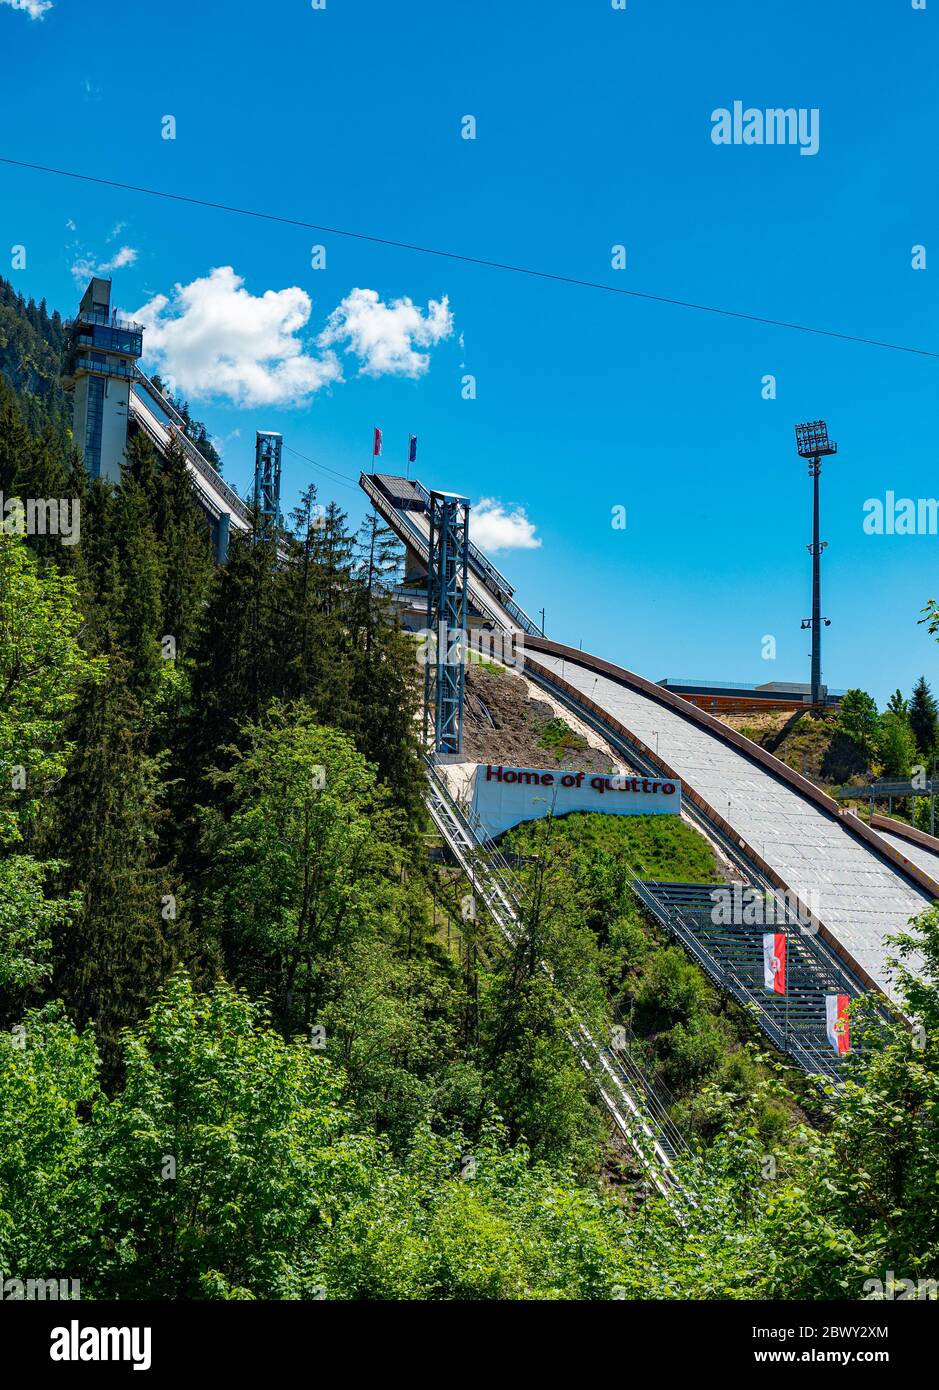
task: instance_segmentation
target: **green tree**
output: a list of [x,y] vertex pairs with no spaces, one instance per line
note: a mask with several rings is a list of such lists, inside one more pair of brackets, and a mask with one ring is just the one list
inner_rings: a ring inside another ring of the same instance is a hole
[[840,731],[857,745],[868,759],[872,757],[876,749],[879,721],[876,703],[870,695],[858,689],[849,689],[842,698],[839,710],[838,725]]
[[[342,1106],[342,1074],[305,1039],[285,1040],[260,1006],[225,984],[202,996],[177,975],[154,1002],[147,1019],[123,1039],[123,1084],[111,1099],[100,1093],[94,1035],[77,1036],[56,1006],[27,1016],[19,1040],[0,1033],[0,1260],[7,1276],[78,1277],[85,1299],[310,1299],[527,1299],[608,1298],[620,1287],[656,1292],[658,1275],[648,1264],[670,1250],[676,1286],[687,1235],[652,1201],[643,1230],[633,1233],[621,1204],[507,1144],[503,1128],[490,1119],[471,1148],[460,1134],[441,1136],[421,1127],[400,1164]],[[699,1279],[700,1246],[685,1261]],[[710,1276],[729,1283],[731,1256],[722,1267]],[[725,1242],[740,1265],[749,1254]]]
[[14,1032],[0,1031],[0,1266],[8,1278],[78,1278],[90,1272],[86,1259],[86,1241],[97,1220],[96,1207],[105,1200],[90,1177],[91,1151],[89,1117],[98,1094],[98,1056],[92,1031],[78,1037],[57,1003],[25,1014]]
[[73,746],[64,733],[78,681],[94,669],[78,644],[80,621],[74,582],[51,567],[42,572],[23,540],[0,535],[0,1015],[9,1019],[14,1005],[51,973],[50,949],[53,930],[66,928],[75,905],[73,898],[50,898],[46,885],[59,865],[24,852],[35,841],[49,793],[62,776]]
[[394,822],[373,772],[345,735],[317,724],[308,710],[273,705],[264,723],[244,727],[245,751],[235,750],[232,771],[215,773],[214,782],[228,789],[234,809],[227,821],[216,809],[203,814],[203,854],[210,868],[204,911],[218,934],[234,977],[257,993],[268,994],[285,1031],[308,1030],[333,992],[331,980],[355,943],[374,934],[376,920],[387,906],[400,859],[394,841]]
[[598,1037],[610,1036],[610,1021],[606,997],[600,980],[597,942],[589,927],[582,922],[570,896],[570,867],[563,862],[563,842],[558,842],[556,822],[550,816],[533,826],[534,861],[528,873],[518,933],[510,948],[501,951],[493,967],[491,985],[481,994],[480,1048],[493,1096],[514,1140],[523,1140],[537,1158],[556,1163],[573,1162],[582,1172],[596,1166],[599,1150],[598,1116],[571,1043],[572,1030],[586,1022]]
[[[54,930],[67,927],[78,906],[76,898],[50,899],[45,892],[48,880],[62,866],[54,861],[41,862],[30,856],[13,854],[0,857],[0,998],[19,1000],[23,992],[37,985],[51,974],[51,949]],[[0,1010],[9,1020],[17,1016],[11,1008]]]
[[163,559],[162,610],[161,634],[173,636],[178,654],[189,654],[214,577],[214,569],[210,534],[205,515],[196,499],[194,485],[181,446],[174,440],[164,459],[156,480],[156,532],[161,542]]
[[898,688],[896,689],[889,699],[885,712],[905,718],[908,716],[909,708],[909,703]]
[[105,676],[85,685],[70,728],[74,750],[55,800],[54,843],[67,847],[67,861],[58,881],[66,891],[80,895],[81,907],[74,922],[57,940],[55,985],[79,1026],[93,1021],[110,1063],[114,1060],[117,1035],[123,1026],[141,1017],[154,993],[179,961],[189,959],[182,896],[174,868],[157,861],[162,792],[159,764],[147,754],[139,706],[127,684],[122,661],[113,657]]
[[125,1084],[98,1116],[95,1137],[97,1186],[111,1197],[95,1232],[92,1290],[102,1296],[128,1298],[311,1298],[318,1295],[318,1251],[339,1211],[355,1199],[365,1200],[375,1165],[375,1140],[349,1133],[348,1117],[339,1104],[341,1079],[307,1040],[284,1041],[270,1026],[263,1009],[226,985],[198,997],[185,977],[177,977],[154,1004],[146,1022],[125,1045]]
[[40,811],[50,787],[62,776],[71,745],[63,735],[64,721],[75,700],[78,682],[93,669],[78,643],[81,621],[74,582],[54,569],[41,572],[23,541],[0,534],[0,845],[20,842]]
[[274,543],[233,535],[227,564],[221,571],[210,597],[193,658],[192,718],[187,737],[187,761],[201,773],[210,768],[221,746],[233,743],[240,725],[259,719],[270,700],[284,694],[286,657],[278,645],[283,607],[283,584]]
[[904,715],[894,713],[889,710],[880,718],[880,730],[878,744],[878,750],[884,776],[889,779],[904,780],[911,778],[912,769],[917,757],[916,742],[908,720]]
[[128,666],[128,678],[134,691],[142,698],[152,694],[159,678],[161,659],[163,562],[152,519],[152,503],[145,489],[126,468],[114,503],[114,524],[120,541],[115,557],[119,582],[111,598],[111,613]]
[[914,687],[909,707],[909,721],[918,749],[924,760],[929,761],[937,745],[937,731],[939,731],[939,709],[924,676],[920,676]]

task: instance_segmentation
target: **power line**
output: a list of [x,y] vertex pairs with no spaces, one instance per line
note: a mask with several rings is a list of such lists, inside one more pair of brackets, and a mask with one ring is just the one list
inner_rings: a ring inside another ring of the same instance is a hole
[[819,336],[932,358],[939,358],[939,352],[768,317],[621,287],[571,276],[397,240],[237,206],[0,156],[0,163],[145,195],[254,218],[467,264],[608,293]]
[[318,469],[331,476],[330,481],[337,481],[348,480],[342,485],[351,486],[354,490],[358,490],[358,482],[349,475],[345,474],[321,464],[285,443],[283,446],[286,451],[293,454]]

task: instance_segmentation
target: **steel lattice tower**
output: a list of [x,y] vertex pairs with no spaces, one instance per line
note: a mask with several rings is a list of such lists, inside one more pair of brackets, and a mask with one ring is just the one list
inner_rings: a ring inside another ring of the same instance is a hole
[[464,697],[466,626],[466,589],[470,500],[452,493],[430,492],[429,522],[427,630],[435,642],[434,659],[428,658],[425,669],[424,739],[428,743],[429,721],[433,719],[433,747],[439,753],[460,753],[462,749],[462,716]]
[[254,486],[254,505],[257,515],[256,522],[257,534],[277,533],[280,519],[280,507],[282,437],[279,433],[259,430],[256,434],[256,452]]

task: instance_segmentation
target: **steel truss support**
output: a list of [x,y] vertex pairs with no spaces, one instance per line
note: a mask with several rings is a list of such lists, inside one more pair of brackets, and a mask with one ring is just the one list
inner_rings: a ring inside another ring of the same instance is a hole
[[427,611],[428,646],[425,668],[424,736],[426,746],[431,747],[429,724],[433,722],[432,747],[437,753],[456,754],[462,752],[462,727],[467,631],[467,569],[469,542],[469,499],[451,493],[431,492],[429,498],[428,598]]
[[256,434],[256,452],[253,501],[257,516],[256,527],[258,535],[276,534],[279,527],[282,456],[282,436],[278,433],[259,430]]

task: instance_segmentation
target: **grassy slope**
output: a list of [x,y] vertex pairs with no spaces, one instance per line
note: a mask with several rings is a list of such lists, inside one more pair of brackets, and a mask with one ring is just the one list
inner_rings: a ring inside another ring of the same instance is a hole
[[[574,812],[559,819],[558,826],[565,836],[578,843],[584,853],[596,851],[625,858],[634,868],[638,877],[680,882],[709,883],[722,882],[710,845],[698,832],[677,816],[620,816]],[[511,832],[512,843],[506,846],[518,853],[531,853],[536,831],[530,823]]]

